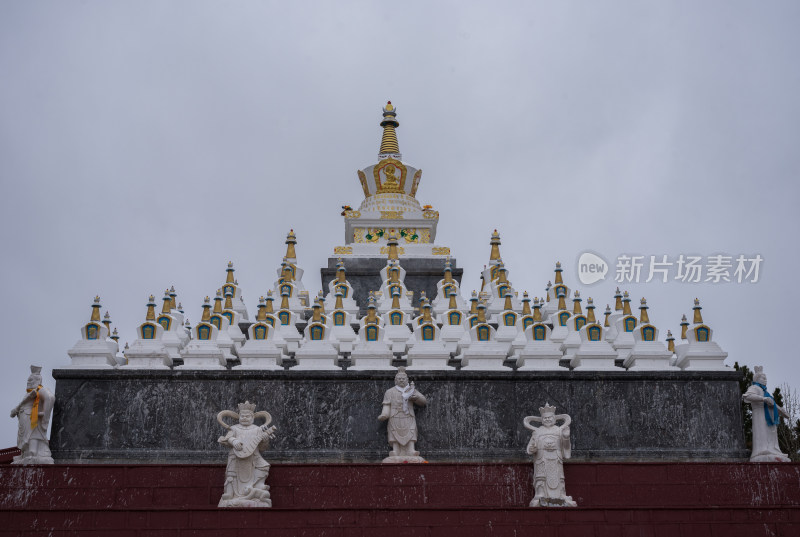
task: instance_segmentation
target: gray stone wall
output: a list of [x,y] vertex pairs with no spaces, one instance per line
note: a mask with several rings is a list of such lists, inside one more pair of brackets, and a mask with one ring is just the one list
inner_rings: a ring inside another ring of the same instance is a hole
[[[382,284],[380,270],[387,265],[387,257],[378,258],[345,258],[346,277],[353,288],[355,300],[359,306],[361,316],[366,313],[369,292],[379,290]],[[400,265],[406,271],[405,284],[407,289],[414,292],[414,308],[419,306],[420,291],[425,291],[429,299],[433,300],[436,296],[436,284],[442,279],[446,259],[443,255],[441,258],[400,258]],[[327,267],[320,268],[323,289],[327,294],[329,282],[335,278],[337,258],[329,258]],[[450,258],[453,277],[460,284],[463,273],[463,269],[457,267],[456,258]]]
[[[384,392],[394,384],[392,372],[196,371],[109,371],[55,369],[56,400],[51,431],[51,448],[57,461],[112,462],[223,462],[227,453],[215,442],[224,431],[216,421],[216,413],[248,400],[272,414],[278,433],[266,458],[272,461],[303,462],[378,462],[389,453],[385,423],[377,421]],[[529,436],[521,421],[547,402],[572,416],[573,459],[599,461],[624,460],[739,460],[746,459],[737,372],[470,372],[413,372],[410,377],[429,402],[417,415],[419,434],[418,450],[431,462],[460,461],[514,462],[528,460],[524,452]]]

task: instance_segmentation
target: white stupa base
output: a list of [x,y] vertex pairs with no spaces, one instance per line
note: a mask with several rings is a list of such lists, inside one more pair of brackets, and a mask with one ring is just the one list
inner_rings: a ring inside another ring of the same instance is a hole
[[508,355],[508,349],[486,348],[479,344],[473,344],[461,354],[461,370],[500,371],[507,371],[510,369],[502,364]]
[[725,358],[714,357],[694,356],[684,356],[682,360],[679,358],[676,364],[679,369],[690,371],[727,371],[731,369],[723,363]]
[[262,370],[285,370],[282,364],[283,358],[280,350],[271,345],[266,348],[259,349],[256,341],[249,341],[239,352],[240,365],[235,366],[231,369]]
[[643,353],[637,352],[634,348],[634,352],[623,362],[623,366],[630,371],[657,371],[680,370],[680,368],[670,364],[672,355],[669,351],[663,352]]
[[290,369],[294,371],[342,370],[338,363],[339,356],[333,346],[326,342],[321,344],[318,342],[308,342],[294,354],[298,364]]
[[117,344],[112,341],[103,341],[97,340],[91,341],[85,340],[81,340],[67,352],[71,359],[71,363],[70,368],[87,369],[110,369],[117,366],[116,355],[118,348]]
[[537,370],[539,371],[550,370],[563,370],[568,368],[559,365],[562,355],[556,346],[548,344],[545,342],[539,342],[544,344],[544,348],[538,349],[534,346],[528,346],[521,351],[517,360],[517,371]]
[[596,341],[594,342],[584,342],[577,350],[574,357],[570,360],[570,365],[574,370],[613,371],[619,371],[623,370],[615,365],[617,354],[611,346],[611,345],[604,341]]
[[360,371],[397,371],[391,364],[393,357],[391,351],[387,348],[377,351],[356,348],[351,355],[352,364],[347,370]]
[[168,354],[155,353],[151,352],[137,352],[130,348],[124,355],[126,359],[126,364],[121,366],[120,369],[169,369],[172,365],[172,361]]
[[454,367],[446,365],[450,358],[450,354],[444,350],[444,346],[440,345],[430,348],[425,348],[424,344],[418,343],[407,353],[407,360],[409,364],[406,369],[409,370],[454,370]]
[[226,361],[222,352],[214,343],[210,343],[191,342],[187,347],[182,354],[183,364],[174,368],[176,369],[225,370]]

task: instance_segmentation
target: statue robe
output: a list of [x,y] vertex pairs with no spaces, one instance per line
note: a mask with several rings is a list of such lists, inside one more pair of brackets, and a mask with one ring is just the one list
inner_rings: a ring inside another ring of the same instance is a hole
[[[28,393],[18,407],[18,427],[17,446],[25,455],[31,440],[40,440],[47,443],[47,430],[51,413],[53,408],[55,398],[52,392],[44,386],[38,390],[39,397],[38,412],[38,423],[34,429],[31,425],[31,416],[35,399],[35,391]],[[31,453],[31,455],[38,456],[50,456],[49,449],[47,453]]]
[[241,450],[231,448],[226,469],[226,477],[233,477],[233,488],[234,498],[242,498],[248,495],[249,490],[260,480],[266,478],[270,465],[264,460],[259,451],[267,449],[269,440],[268,433],[255,425],[245,426],[238,424],[232,426],[225,439],[229,444],[235,438],[242,442],[243,446]]
[[754,384],[748,388],[743,397],[751,406],[752,412],[752,445],[751,462],[769,462],[781,461],[786,462],[790,460],[786,454],[781,452],[777,435],[777,425],[771,426],[767,424],[763,402],[764,392],[761,387]]
[[[410,400],[407,401],[407,411],[403,407],[403,394],[395,386],[386,391],[382,405],[390,405],[389,417],[387,427],[387,433],[389,444],[396,443],[401,446],[405,446],[411,441],[417,442],[417,430],[415,416],[414,403]],[[417,404],[425,404],[425,397],[415,389],[412,395],[416,395],[418,399]]]
[[562,427],[556,426],[547,427],[541,426],[532,432],[533,434],[527,448],[528,454],[535,454],[534,471],[534,479],[536,498],[541,497],[557,499],[564,499],[566,495],[564,481],[563,460],[571,456],[570,439],[561,437]]

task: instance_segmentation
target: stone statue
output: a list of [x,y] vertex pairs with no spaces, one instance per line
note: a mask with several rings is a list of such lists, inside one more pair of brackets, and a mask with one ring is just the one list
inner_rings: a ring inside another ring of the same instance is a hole
[[393,449],[390,456],[384,459],[382,463],[421,463],[425,461],[415,449],[415,443],[417,439],[417,432],[414,405],[423,406],[427,403],[423,394],[416,390],[413,382],[409,383],[405,369],[400,367],[395,377],[395,386],[386,391],[382,404],[382,412],[378,418],[381,421],[388,421],[387,426],[388,441]]
[[47,437],[47,430],[55,398],[50,390],[42,386],[41,366],[30,365],[31,373],[27,381],[27,394],[17,406],[11,410],[11,418],[17,417],[19,422],[17,441],[18,448],[22,451],[21,455],[14,457],[12,464],[54,464]]
[[[268,475],[270,466],[262,457],[259,452],[269,447],[269,440],[274,438],[275,426],[269,426],[272,420],[271,415],[265,411],[255,412],[255,404],[247,402],[238,405],[239,413],[227,410],[221,411],[217,416],[217,421],[229,431],[217,440],[221,445],[231,448],[227,463],[224,488],[218,507],[256,507],[267,508],[272,506],[269,489],[265,482]],[[223,421],[226,416],[238,419],[238,424],[230,426]],[[265,419],[264,425],[259,426],[254,425],[254,420],[261,417]]]
[[773,397],[767,390],[767,378],[762,366],[755,366],[753,383],[742,396],[743,401],[750,404],[752,409],[752,445],[751,462],[790,462],[788,455],[781,452],[777,435],[777,426],[781,415],[788,419],[789,416],[785,409],[776,404]]
[[[571,457],[570,432],[569,426],[571,422],[570,416],[566,414],[555,415],[555,408],[546,403],[544,407],[539,408],[540,416],[529,416],[524,418],[523,423],[526,428],[532,431],[532,435],[527,447],[527,453],[534,456],[534,483],[535,495],[529,507],[578,506],[571,496],[566,496],[563,460]],[[530,422],[537,422],[543,424],[538,427],[534,427]],[[564,420],[561,426],[555,424],[560,420]]]

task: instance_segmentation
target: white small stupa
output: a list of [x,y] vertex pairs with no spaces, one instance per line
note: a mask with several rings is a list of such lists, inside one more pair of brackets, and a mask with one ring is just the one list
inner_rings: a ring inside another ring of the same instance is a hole
[[336,309],[345,311],[354,317],[358,314],[359,308],[354,298],[354,291],[352,285],[346,280],[346,269],[343,261],[340,257],[336,266],[336,277],[328,283],[328,295],[336,297],[338,292],[341,296],[341,307],[337,307]]
[[676,365],[684,370],[701,370],[705,371],[724,370],[730,370],[723,363],[728,354],[716,342],[712,341],[713,330],[702,321],[700,301],[695,297],[693,323],[684,329],[687,342],[676,346],[677,361]]
[[640,316],[639,323],[633,334],[635,342],[627,359],[623,362],[623,366],[632,371],[643,370],[675,370],[679,368],[670,364],[674,349],[668,349],[658,338],[659,331],[656,327],[650,324],[646,299],[642,298],[640,302]]
[[291,369],[295,371],[306,370],[341,370],[338,361],[338,352],[330,342],[330,330],[321,311],[322,307],[318,300],[313,307],[313,313],[304,331],[304,337],[301,347],[294,353],[297,364]]
[[397,370],[391,364],[393,356],[391,350],[384,337],[383,319],[377,313],[374,294],[370,294],[367,315],[361,318],[358,339],[351,355],[352,364],[347,370]]
[[432,306],[425,300],[422,305],[422,314],[414,322],[414,335],[411,347],[408,352],[407,357],[408,365],[406,370],[448,370],[453,369],[448,363],[450,355],[440,337],[440,331],[431,314]]
[[225,369],[227,364],[225,356],[217,343],[219,330],[215,324],[211,323],[211,308],[210,299],[207,295],[204,300],[203,309],[201,320],[192,330],[192,339],[180,353],[183,360],[183,365],[177,366],[176,369]]
[[496,339],[496,330],[486,321],[486,304],[478,303],[477,308],[477,316],[475,324],[470,330],[470,345],[464,349],[460,356],[463,370],[509,370],[502,364],[510,352],[510,342],[501,342]]
[[90,321],[81,328],[81,337],[68,352],[71,359],[71,366],[75,368],[89,368],[96,369],[112,368],[117,366],[116,355],[119,349],[116,341],[109,339],[109,327],[101,323],[100,310],[100,297],[96,296],[92,305]]
[[[163,341],[164,327],[156,321],[155,310],[155,297],[151,294],[147,304],[146,321],[137,328],[137,338],[130,347],[125,350],[126,365],[121,367],[131,369],[169,369],[173,364],[172,359]],[[169,302],[168,292],[166,302]]]
[[541,311],[542,305],[537,297],[534,302],[533,322],[524,329],[526,344],[519,352],[517,360],[517,370],[559,370],[566,369],[558,364],[562,358],[561,345],[550,340],[550,327],[543,323]]
[[255,322],[248,327],[248,339],[237,352],[241,363],[232,369],[283,370],[283,350],[276,342],[276,335],[280,334],[276,326],[278,322],[274,316],[268,317],[265,297],[261,296],[259,300],[258,310]]

